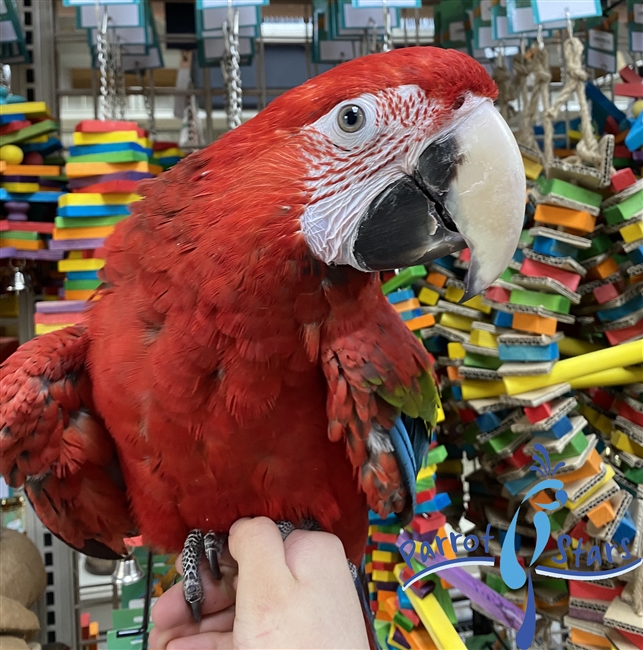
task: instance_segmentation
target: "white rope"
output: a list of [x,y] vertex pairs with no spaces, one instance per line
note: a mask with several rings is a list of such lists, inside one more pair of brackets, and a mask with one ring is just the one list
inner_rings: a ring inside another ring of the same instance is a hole
[[497,62],[493,72],[493,78],[498,88],[498,98],[496,101],[497,108],[506,121],[510,119],[514,112],[512,107],[509,104],[515,97],[511,81],[510,73],[504,64],[502,56],[498,55]]
[[635,574],[634,586],[633,605],[634,612],[639,616],[643,616],[643,565],[638,568]]

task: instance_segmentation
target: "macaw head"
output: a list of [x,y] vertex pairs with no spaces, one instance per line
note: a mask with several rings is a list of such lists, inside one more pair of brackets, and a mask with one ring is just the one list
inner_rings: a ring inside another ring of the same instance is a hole
[[[498,89],[480,64],[461,52],[430,47],[415,47],[362,57],[340,65],[277,98],[254,119],[227,135],[247,148],[256,134],[256,150],[277,139],[288,144],[288,156],[276,150],[266,155],[282,166],[289,161],[291,169],[304,169],[301,180],[308,193],[299,223],[311,253],[328,265],[348,265],[364,272],[386,270],[426,263],[469,246],[471,253],[466,296],[471,297],[487,287],[505,270],[516,248],[523,223],[525,199],[525,175],[518,147],[508,126],[492,104]],[[275,137],[260,143],[261,135],[269,131]],[[290,170],[281,170],[285,179]]]

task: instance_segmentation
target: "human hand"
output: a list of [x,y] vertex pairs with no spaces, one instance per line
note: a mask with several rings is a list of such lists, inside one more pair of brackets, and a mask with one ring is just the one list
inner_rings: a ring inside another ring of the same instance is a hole
[[191,612],[184,603],[181,585],[175,585],[159,599],[151,612],[155,625],[150,638],[150,647],[156,650],[217,650],[225,648],[279,649],[286,648],[336,648],[365,649],[369,647],[363,615],[341,542],[334,536],[326,533],[296,530],[283,541],[276,525],[266,517],[236,521],[230,532],[228,552],[220,560],[223,576],[221,583],[215,582],[204,564],[202,572],[205,594],[202,622],[198,624],[191,619]]

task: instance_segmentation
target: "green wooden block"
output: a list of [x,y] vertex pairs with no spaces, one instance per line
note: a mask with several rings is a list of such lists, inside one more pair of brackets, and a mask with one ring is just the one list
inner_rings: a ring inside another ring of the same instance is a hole
[[492,573],[488,573],[485,577],[485,584],[498,593],[503,594],[507,592],[508,588],[500,576]]
[[545,195],[553,195],[587,205],[594,208],[600,207],[603,199],[602,195],[559,179],[549,179],[541,178],[538,182],[540,192]]
[[470,352],[465,352],[464,364],[465,366],[496,370],[504,363],[499,358]]
[[424,478],[416,483],[416,492],[419,493],[423,491],[429,490],[435,487],[435,479],[432,477]]
[[561,453],[550,453],[550,461],[552,465],[556,463],[579,455],[587,448],[588,442],[586,436],[582,431],[578,431],[576,434],[567,445]]
[[639,485],[643,484],[643,468],[631,468],[624,472],[624,477],[633,483]]
[[118,163],[144,161],[148,161],[149,159],[145,153],[136,151],[117,151],[117,152],[86,154],[68,157],[67,163],[93,162]]
[[428,452],[426,459],[426,465],[430,465],[439,463],[443,461],[447,458],[448,453],[444,445],[439,445]]
[[56,228],[73,228],[94,227],[114,225],[127,218],[130,215],[118,215],[120,216],[97,217],[55,217],[55,224]]
[[520,240],[519,238],[520,243],[527,245],[531,245],[534,241],[534,237],[533,236],[529,234],[529,230],[523,230],[520,235]]
[[400,532],[401,528],[399,524],[387,525],[386,526],[377,524],[376,528],[378,532],[389,534],[397,534]]
[[64,285],[65,290],[93,290],[97,288],[101,285],[101,280],[65,280]]
[[546,578],[544,579],[539,579],[534,582],[534,586],[544,587],[552,589],[564,593],[568,593],[567,581],[563,579],[559,578]]
[[606,220],[610,225],[620,223],[633,217],[637,212],[641,212],[643,209],[643,189],[623,201],[604,210],[604,215]]
[[393,618],[393,622],[408,632],[412,632],[414,625],[405,615],[398,611],[395,614]]
[[458,621],[457,616],[455,612],[451,598],[447,590],[442,585],[439,575],[429,575],[428,581],[430,580],[436,584],[433,594],[444,611],[448,619],[454,626]]
[[393,291],[409,285],[421,278],[425,278],[427,274],[427,271],[425,267],[421,265],[416,266],[408,267],[382,285],[382,290],[385,296],[386,295]]
[[582,260],[591,258],[601,254],[610,249],[613,243],[609,236],[605,234],[601,234],[591,239],[591,244],[590,248],[580,251],[578,258]]
[[513,442],[519,434],[515,434],[510,430],[508,430],[495,436],[483,444],[483,449],[489,453],[496,454]]
[[390,623],[386,621],[375,620],[374,622],[376,635],[379,645],[379,647],[384,648],[388,647],[387,641],[390,629]]
[[489,650],[495,647],[498,640],[495,634],[488,634],[486,635],[475,635],[467,637],[464,641],[467,650]]
[[33,241],[39,239],[39,233],[35,232],[21,231],[2,231],[0,234],[0,239],[15,239]]
[[44,120],[14,132],[6,134],[2,136],[2,145],[14,144],[23,142],[26,140],[57,131],[58,129],[58,124],[52,120]]
[[365,558],[364,560],[365,564],[372,562],[372,553],[367,553],[369,554],[365,554]]
[[563,525],[569,511],[565,507],[548,516],[549,518],[552,532],[561,529]]
[[533,291],[523,290],[515,290],[511,292],[510,299],[511,304],[530,306],[534,307],[541,306],[546,309],[557,313],[568,314],[571,306],[571,301],[563,296]]
[[501,274],[499,279],[509,282],[511,282],[513,275],[514,275],[519,272],[513,269],[509,268],[508,268]]

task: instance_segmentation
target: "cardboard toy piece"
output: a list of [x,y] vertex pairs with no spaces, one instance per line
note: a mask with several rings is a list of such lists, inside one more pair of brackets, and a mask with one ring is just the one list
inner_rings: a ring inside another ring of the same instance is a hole
[[512,395],[500,395],[499,401],[507,407],[513,406],[528,407],[536,407],[572,391],[570,385],[566,383],[562,383]]

